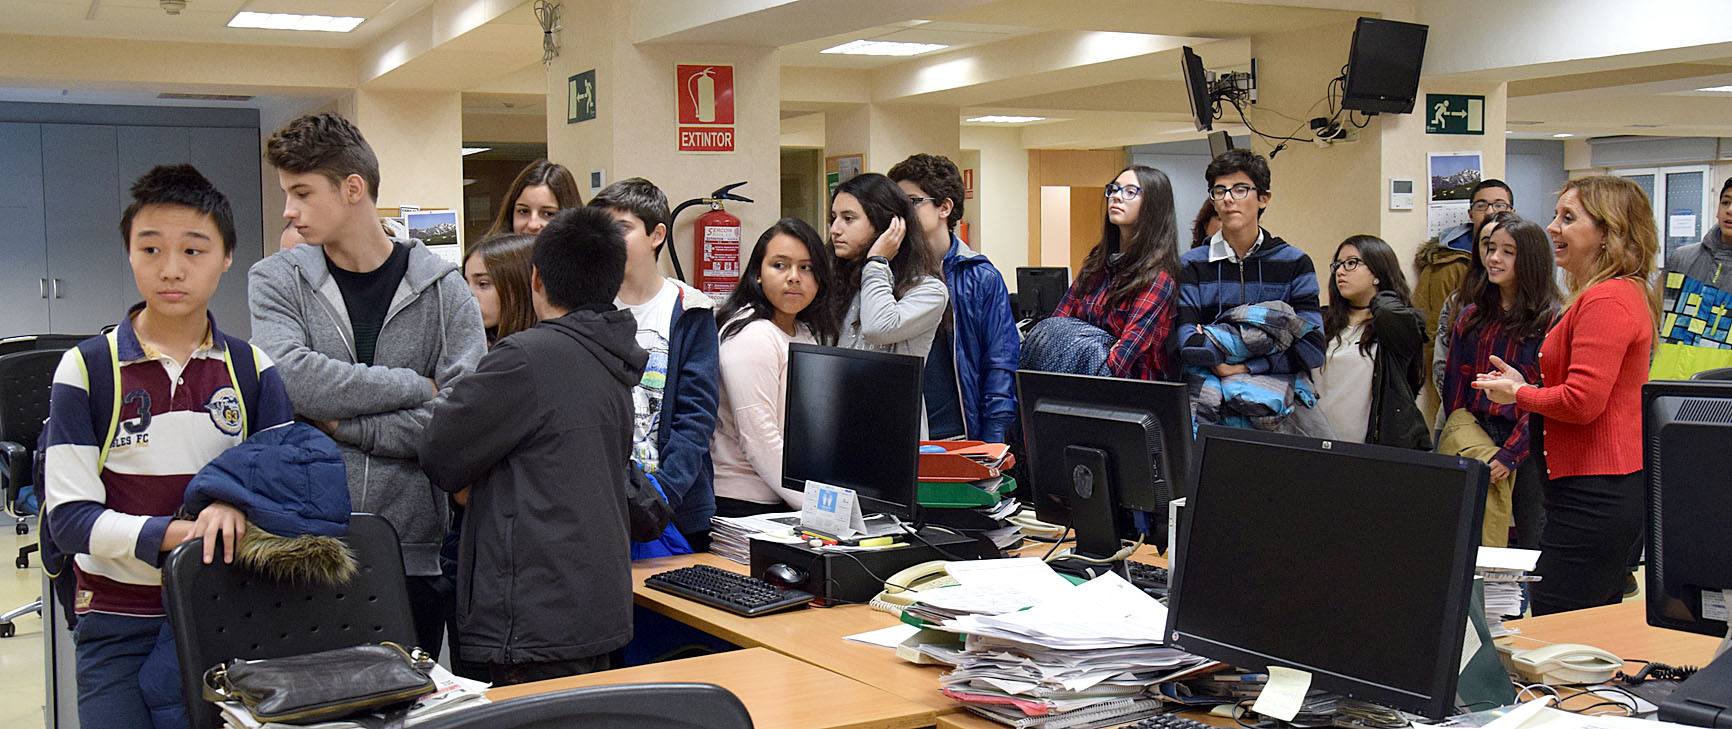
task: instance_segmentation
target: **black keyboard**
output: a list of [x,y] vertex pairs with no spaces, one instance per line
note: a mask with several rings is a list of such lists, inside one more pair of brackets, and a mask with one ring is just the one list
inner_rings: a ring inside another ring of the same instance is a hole
[[645,579],[646,586],[677,595],[749,618],[805,605],[814,599],[813,594],[777,587],[765,581],[742,574],[705,565],[695,565],[656,574]]
[[1126,564],[1129,575],[1129,581],[1135,586],[1147,593],[1159,597],[1165,597],[1169,588],[1169,572],[1166,568],[1142,562],[1126,560]]
[[1172,713],[1164,713],[1139,721],[1122,729],[1215,729],[1208,725],[1198,721],[1176,715]]

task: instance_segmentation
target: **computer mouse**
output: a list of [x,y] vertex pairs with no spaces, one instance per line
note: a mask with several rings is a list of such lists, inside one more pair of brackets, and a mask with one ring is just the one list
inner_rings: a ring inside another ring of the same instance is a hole
[[776,563],[766,569],[763,579],[773,585],[786,588],[798,588],[804,584],[808,576],[806,571],[785,563]]

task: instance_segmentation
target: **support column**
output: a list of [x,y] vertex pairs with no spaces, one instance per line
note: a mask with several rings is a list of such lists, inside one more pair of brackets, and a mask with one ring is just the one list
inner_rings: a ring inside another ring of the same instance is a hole
[[915,153],[925,153],[944,156],[954,161],[961,159],[960,108],[906,105],[864,104],[850,109],[826,114],[826,155],[865,154],[865,171],[884,173],[892,166]]
[[460,216],[458,230],[462,231],[462,119],[461,96],[458,92],[419,91],[407,92],[358,90],[338,103],[338,111],[357,125],[379,159],[381,179],[378,200],[379,207],[393,207],[406,204],[457,211]]

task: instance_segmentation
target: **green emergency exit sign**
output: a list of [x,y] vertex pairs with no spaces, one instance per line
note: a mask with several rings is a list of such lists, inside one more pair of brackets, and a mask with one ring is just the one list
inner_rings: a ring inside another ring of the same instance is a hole
[[1444,94],[1426,94],[1426,134],[1471,135],[1484,135],[1484,96]]

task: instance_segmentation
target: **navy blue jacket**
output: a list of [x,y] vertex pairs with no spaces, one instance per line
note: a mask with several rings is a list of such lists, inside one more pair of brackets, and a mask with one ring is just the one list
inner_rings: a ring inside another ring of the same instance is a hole
[[291,422],[257,432],[242,443],[223,452],[194,475],[186,488],[185,503],[187,512],[195,514],[215,500],[235,506],[257,527],[276,536],[312,535],[338,537],[346,534],[351,508],[345,466],[336,443],[313,426],[300,422]]
[[1020,356],[1020,343],[1006,285],[997,268],[983,255],[968,248],[952,234],[950,247],[943,260],[943,269],[950,296],[953,326],[953,358],[967,438],[1003,443],[1017,415],[1014,378]]
[[710,444],[719,408],[719,344],[712,300],[696,289],[678,282],[680,289],[669,337],[669,357],[663,404],[658,419],[657,451],[659,464],[656,478],[675,511],[674,526],[684,534],[708,531],[715,511],[715,502]]

